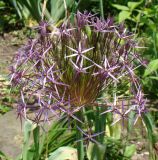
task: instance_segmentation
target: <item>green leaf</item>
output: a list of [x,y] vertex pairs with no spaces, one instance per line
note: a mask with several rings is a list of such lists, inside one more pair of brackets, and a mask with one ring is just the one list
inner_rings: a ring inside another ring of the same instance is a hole
[[56,22],[60,20],[60,19],[64,17],[64,13],[67,11],[64,9],[66,9],[71,8],[73,4],[73,0],[65,0],[66,4],[66,8],[65,8],[64,3],[64,1],[62,0],[51,0],[51,13],[52,19]]
[[116,138],[114,139],[120,139],[121,137],[121,132],[122,132],[121,128],[121,124],[120,123],[116,123],[116,124],[112,126],[112,136]]
[[154,59],[156,60],[152,60],[148,65],[147,69],[145,71],[144,76],[146,76],[150,75],[150,74],[158,69],[158,59]]
[[33,131],[33,135],[35,150],[35,155],[34,155],[36,159],[37,160],[39,159],[39,153],[40,155],[39,146],[40,141],[39,143],[40,137],[40,129],[38,125]]
[[91,30],[90,26],[86,26],[85,29],[87,34],[90,39],[91,37]]
[[125,149],[124,156],[130,158],[133,156],[136,151],[136,147],[133,143],[132,145],[126,147]]
[[119,10],[126,11],[128,11],[130,9],[126,6],[125,6],[117,4],[112,4],[113,7]]
[[[42,154],[47,152],[50,153],[54,152],[56,149],[62,146],[66,146],[72,144],[76,139],[76,132],[67,132],[68,122],[66,118],[65,117],[57,121],[53,122],[53,124],[51,128],[50,128],[48,133],[47,134],[46,136],[45,134],[44,143],[42,147],[41,145],[43,142],[40,143],[40,149],[42,153]],[[47,146],[49,146],[48,151],[47,150]]]
[[29,149],[29,145],[31,133],[34,129],[36,126],[37,125],[33,124],[30,120],[26,120],[28,121],[25,121],[24,128],[24,142],[22,157],[23,155],[23,160],[33,160],[33,155],[34,153],[30,150]]
[[33,131],[33,129],[34,129],[36,125],[31,122],[30,120],[26,120],[25,124],[24,125],[24,143],[27,143],[29,140],[31,131]]
[[20,18],[21,20],[22,18],[22,11],[20,11],[20,7],[21,7],[20,3],[16,0],[10,0],[11,4],[12,3],[16,10]]
[[49,156],[48,160],[78,160],[77,155],[77,150],[71,147],[61,147],[57,149],[57,150],[50,154],[50,158]]
[[[153,131],[155,131],[155,125],[152,117],[150,113],[145,113],[142,115],[143,121],[147,129],[148,137],[150,143],[149,144],[149,151],[152,156],[152,154],[155,155],[155,153],[153,151],[153,147],[157,141],[157,133]],[[156,157],[152,159],[154,160],[158,159],[156,158]]]
[[17,0],[16,3],[13,4],[17,11],[20,17],[21,16],[22,16],[23,14],[24,18],[28,18],[29,14],[30,15],[36,20],[39,21],[41,20],[41,12],[42,14],[41,5],[41,0]]
[[153,135],[152,137],[153,133],[155,127],[154,122],[152,118],[150,113],[147,113],[142,115],[143,121],[145,125],[145,126],[147,129],[148,133],[148,137],[151,142],[153,142]]
[[128,11],[121,11],[119,14],[118,19],[119,17],[119,23],[120,23],[125,20],[129,18],[130,18],[130,14],[132,14]]
[[144,0],[139,1],[141,2],[128,2],[128,4],[127,4],[130,9],[130,11],[132,11],[140,5],[143,1]]
[[9,158],[7,158],[7,157],[1,150],[0,153],[0,160],[2,159],[3,160],[9,160]]
[[0,151],[0,157],[5,157],[5,154],[4,153]]
[[158,77],[152,76],[148,77],[151,79],[158,80]]
[[91,142],[90,142],[88,146],[87,155],[87,156],[89,160],[99,160],[97,159],[102,160],[104,159],[104,157],[106,150],[106,146],[104,145],[99,144],[95,144]]
[[5,7],[5,3],[2,1],[0,1],[0,7]]
[[135,117],[136,113],[133,111],[129,112],[128,126],[128,132],[131,132],[132,131],[135,119]]
[[11,108],[7,106],[1,105],[0,103],[0,113],[4,114],[5,113],[11,110]]

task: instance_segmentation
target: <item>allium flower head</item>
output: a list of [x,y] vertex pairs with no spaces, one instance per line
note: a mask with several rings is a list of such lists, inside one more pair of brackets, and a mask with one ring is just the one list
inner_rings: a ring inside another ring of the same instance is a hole
[[[107,20],[102,20],[87,12],[81,13],[78,11],[73,22],[68,20],[58,27],[50,26],[54,29],[51,32],[48,28],[49,23],[41,22],[39,28],[39,36],[35,39],[30,39],[27,44],[20,49],[15,58],[11,79],[14,85],[19,85],[24,96],[26,92],[31,96],[34,95],[37,97],[39,106],[36,113],[35,111],[36,121],[39,121],[43,114],[47,122],[48,118],[48,111],[58,116],[62,112],[71,112],[71,117],[83,106],[89,105],[96,101],[100,94],[105,90],[107,91],[110,86],[114,86],[115,83],[121,83],[121,79],[125,77],[130,81],[132,89],[130,89],[135,95],[137,99],[139,95],[135,92],[139,91],[139,86],[138,79],[134,73],[136,66],[140,60],[136,52],[137,44],[133,39],[133,35],[126,30],[123,25],[115,25],[112,18],[108,18]],[[27,111],[27,105],[20,105],[22,111]],[[23,103],[27,102],[26,96],[24,99]],[[26,107],[23,110],[21,106]],[[138,103],[140,103],[139,99]]]

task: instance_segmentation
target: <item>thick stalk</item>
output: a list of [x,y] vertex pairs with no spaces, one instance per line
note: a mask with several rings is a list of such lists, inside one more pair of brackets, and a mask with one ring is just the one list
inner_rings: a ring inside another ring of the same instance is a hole
[[[104,110],[102,109],[104,108],[101,108],[97,107],[96,115],[95,122],[95,131],[96,133],[100,133],[106,130],[106,114],[100,115]],[[104,138],[105,133],[103,133],[98,136],[97,137],[97,141],[101,143],[102,144],[103,144]]]
[[100,0],[100,5],[101,17],[102,18],[104,19],[104,13],[103,4],[103,0]]
[[[100,119],[101,131],[105,131],[106,133],[106,114],[102,114],[104,115],[100,115]],[[105,133],[104,133],[103,134],[102,133],[100,137],[100,141],[103,145],[104,139]],[[101,108],[101,113],[105,111],[103,110],[105,109]]]
[[[104,143],[104,137],[105,133],[103,133],[101,134],[96,137],[96,139],[99,143],[100,144],[95,144],[93,154],[93,160],[101,160],[105,159],[103,158],[105,154],[106,150],[106,147]],[[105,131],[106,125],[106,115],[104,114],[105,115],[100,115],[103,111],[103,109],[98,107],[96,109],[95,125],[95,130],[96,134]]]
[[[79,130],[78,131],[77,126],[82,129],[82,123],[80,123],[80,122],[76,120],[76,139],[79,140],[81,140],[77,142],[77,148],[78,156],[78,160],[84,160],[84,148],[83,139],[82,141],[83,137],[83,133]],[[78,111],[77,115],[79,119],[83,120],[82,119],[82,111]]]
[[39,142],[40,134],[40,128],[38,125],[33,131],[33,135],[35,150],[35,158],[38,160],[39,160],[40,156],[39,154],[40,150]]
[[[98,106],[96,109],[95,123],[95,132],[98,133],[100,132],[100,110]],[[96,137],[97,141],[100,142],[100,135]]]

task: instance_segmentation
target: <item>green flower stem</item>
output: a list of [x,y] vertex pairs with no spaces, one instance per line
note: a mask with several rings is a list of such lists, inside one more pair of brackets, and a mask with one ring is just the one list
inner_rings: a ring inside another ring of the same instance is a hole
[[104,13],[103,4],[103,0],[100,0],[100,5],[101,17],[102,18],[104,19]]
[[[101,131],[105,131],[106,133],[106,114],[102,114],[104,115],[100,115],[100,119]],[[103,145],[104,139],[105,133],[104,133],[100,135],[100,141]],[[101,108],[101,113],[105,111],[103,110],[105,109]]]
[[35,156],[37,160],[41,159],[40,158],[40,154],[39,156],[40,152],[39,154],[40,150],[39,142],[40,138],[39,140],[40,136],[40,127],[38,126],[33,130],[33,134],[35,149]]
[[[83,139],[83,135],[81,131],[79,131],[76,127],[76,138],[77,140],[81,140],[82,141],[77,142],[77,148],[78,156],[78,160],[84,160],[84,147],[83,140],[80,139]],[[81,119],[82,119],[82,111],[79,111],[77,114],[78,118]],[[76,121],[76,126],[77,126],[82,129],[82,124],[80,122]]]
[[[101,108],[97,107],[96,111],[95,124],[95,132],[98,133],[102,132],[106,130],[106,114],[100,115],[104,110]],[[104,134],[99,134],[101,135],[97,136],[97,141],[101,143],[102,145],[104,140],[104,135],[106,134],[102,133]]]
[[[96,109],[95,123],[95,132],[98,133],[100,132],[100,117],[99,113],[100,115],[100,110],[98,106]],[[99,143],[100,141],[100,136],[97,136],[96,138]]]
[[[103,160],[103,156],[105,155],[101,155],[106,152],[106,147],[104,143],[104,137],[105,133],[103,133],[99,135],[96,138],[96,140],[101,144],[95,144],[93,154],[93,158],[94,156],[93,160]],[[105,131],[106,127],[106,115],[104,114],[105,115],[100,115],[103,111],[103,109],[99,107],[96,108],[95,124],[95,133],[100,133],[104,131]]]

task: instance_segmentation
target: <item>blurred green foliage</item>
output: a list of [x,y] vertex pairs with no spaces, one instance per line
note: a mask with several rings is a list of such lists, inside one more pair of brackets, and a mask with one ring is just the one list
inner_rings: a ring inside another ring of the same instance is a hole
[[[62,119],[53,122],[52,127],[45,124],[40,127],[31,121],[26,119],[23,130],[24,136],[23,146],[22,153],[15,160],[39,160],[50,159],[54,156],[56,159],[65,160],[66,157],[72,156],[72,152],[77,155],[76,150],[76,138],[77,130],[67,130],[68,125],[70,125],[67,120],[64,115]],[[128,160],[137,152],[136,146],[133,140],[131,144],[131,138],[130,136],[134,133],[130,133],[135,128],[129,123],[130,130],[128,134],[131,135],[123,138],[117,136],[119,134],[122,134],[121,125],[117,123],[118,127],[111,126],[112,128],[112,134],[116,136],[112,136],[108,135],[104,136],[103,140],[103,144],[97,143],[99,144],[92,143],[90,140],[89,143],[88,148],[86,153],[85,160],[96,160],[97,149],[102,157],[101,159],[107,160],[111,160],[115,159],[120,160]],[[143,119],[146,126],[148,139],[149,140],[149,144],[148,148],[151,152],[150,157],[151,160],[157,160],[156,157],[155,151],[153,148],[158,139],[154,130],[153,120],[150,114],[144,114]],[[89,109],[89,115],[84,115],[88,118],[93,111],[92,109]],[[71,125],[74,125],[75,121],[71,121]],[[132,122],[135,119],[131,117],[130,121]],[[63,157],[64,152],[68,153]]]
[[[47,158],[51,160],[52,157],[55,157],[56,159],[65,160],[66,156],[72,156],[72,151],[74,152],[75,151],[76,143],[76,130],[67,130],[67,128],[68,124],[66,119],[64,118],[63,118],[53,123],[55,124],[50,127],[48,132],[46,132],[41,128],[35,124],[30,121],[25,121],[24,130],[24,138],[23,149],[22,154],[17,157],[17,160],[28,160],[28,158],[31,160],[43,160]],[[107,158],[111,160],[115,158],[118,160],[128,160],[133,156],[136,151],[136,146],[133,144],[122,143],[122,140],[114,137],[105,137],[104,142],[104,146],[99,146],[100,150],[102,147],[102,151],[99,152],[104,154],[101,155],[106,158],[104,160]],[[95,156],[96,150],[94,143],[89,142],[90,144],[85,158],[91,159],[93,160]],[[66,152],[66,154],[63,158],[62,153],[62,152]],[[33,143],[29,143],[31,139],[33,139]],[[112,130],[117,133],[117,130]],[[73,153],[76,155],[75,158],[77,155],[77,153]],[[48,126],[44,126],[45,129]],[[63,146],[68,146],[66,147],[61,147]],[[70,155],[68,154],[71,153]]]
[[1,33],[12,30],[15,29],[13,30],[19,29],[23,26],[20,19],[19,18],[14,7],[13,7],[9,1],[1,0],[0,1],[0,33]]
[[128,1],[120,4],[114,3],[112,3],[112,6],[118,10],[118,15],[115,15],[115,19],[119,22],[125,21],[125,23],[129,29],[135,32],[136,36],[140,43],[140,46],[145,46],[146,48],[139,51],[143,58],[143,59],[147,61],[148,67],[146,68],[142,68],[142,67],[138,70],[142,80],[145,93],[149,98],[156,99],[158,96],[158,84],[157,86],[158,80],[158,76],[157,72],[158,70],[157,66],[158,50],[158,27],[157,29],[158,21],[158,2],[157,0],[153,1],[149,1],[141,0],[139,1]]
[[16,91],[12,91],[12,93],[11,93],[9,81],[7,78],[1,75],[0,76],[0,115],[3,114],[4,114],[12,109],[12,104],[15,103],[15,95]]

